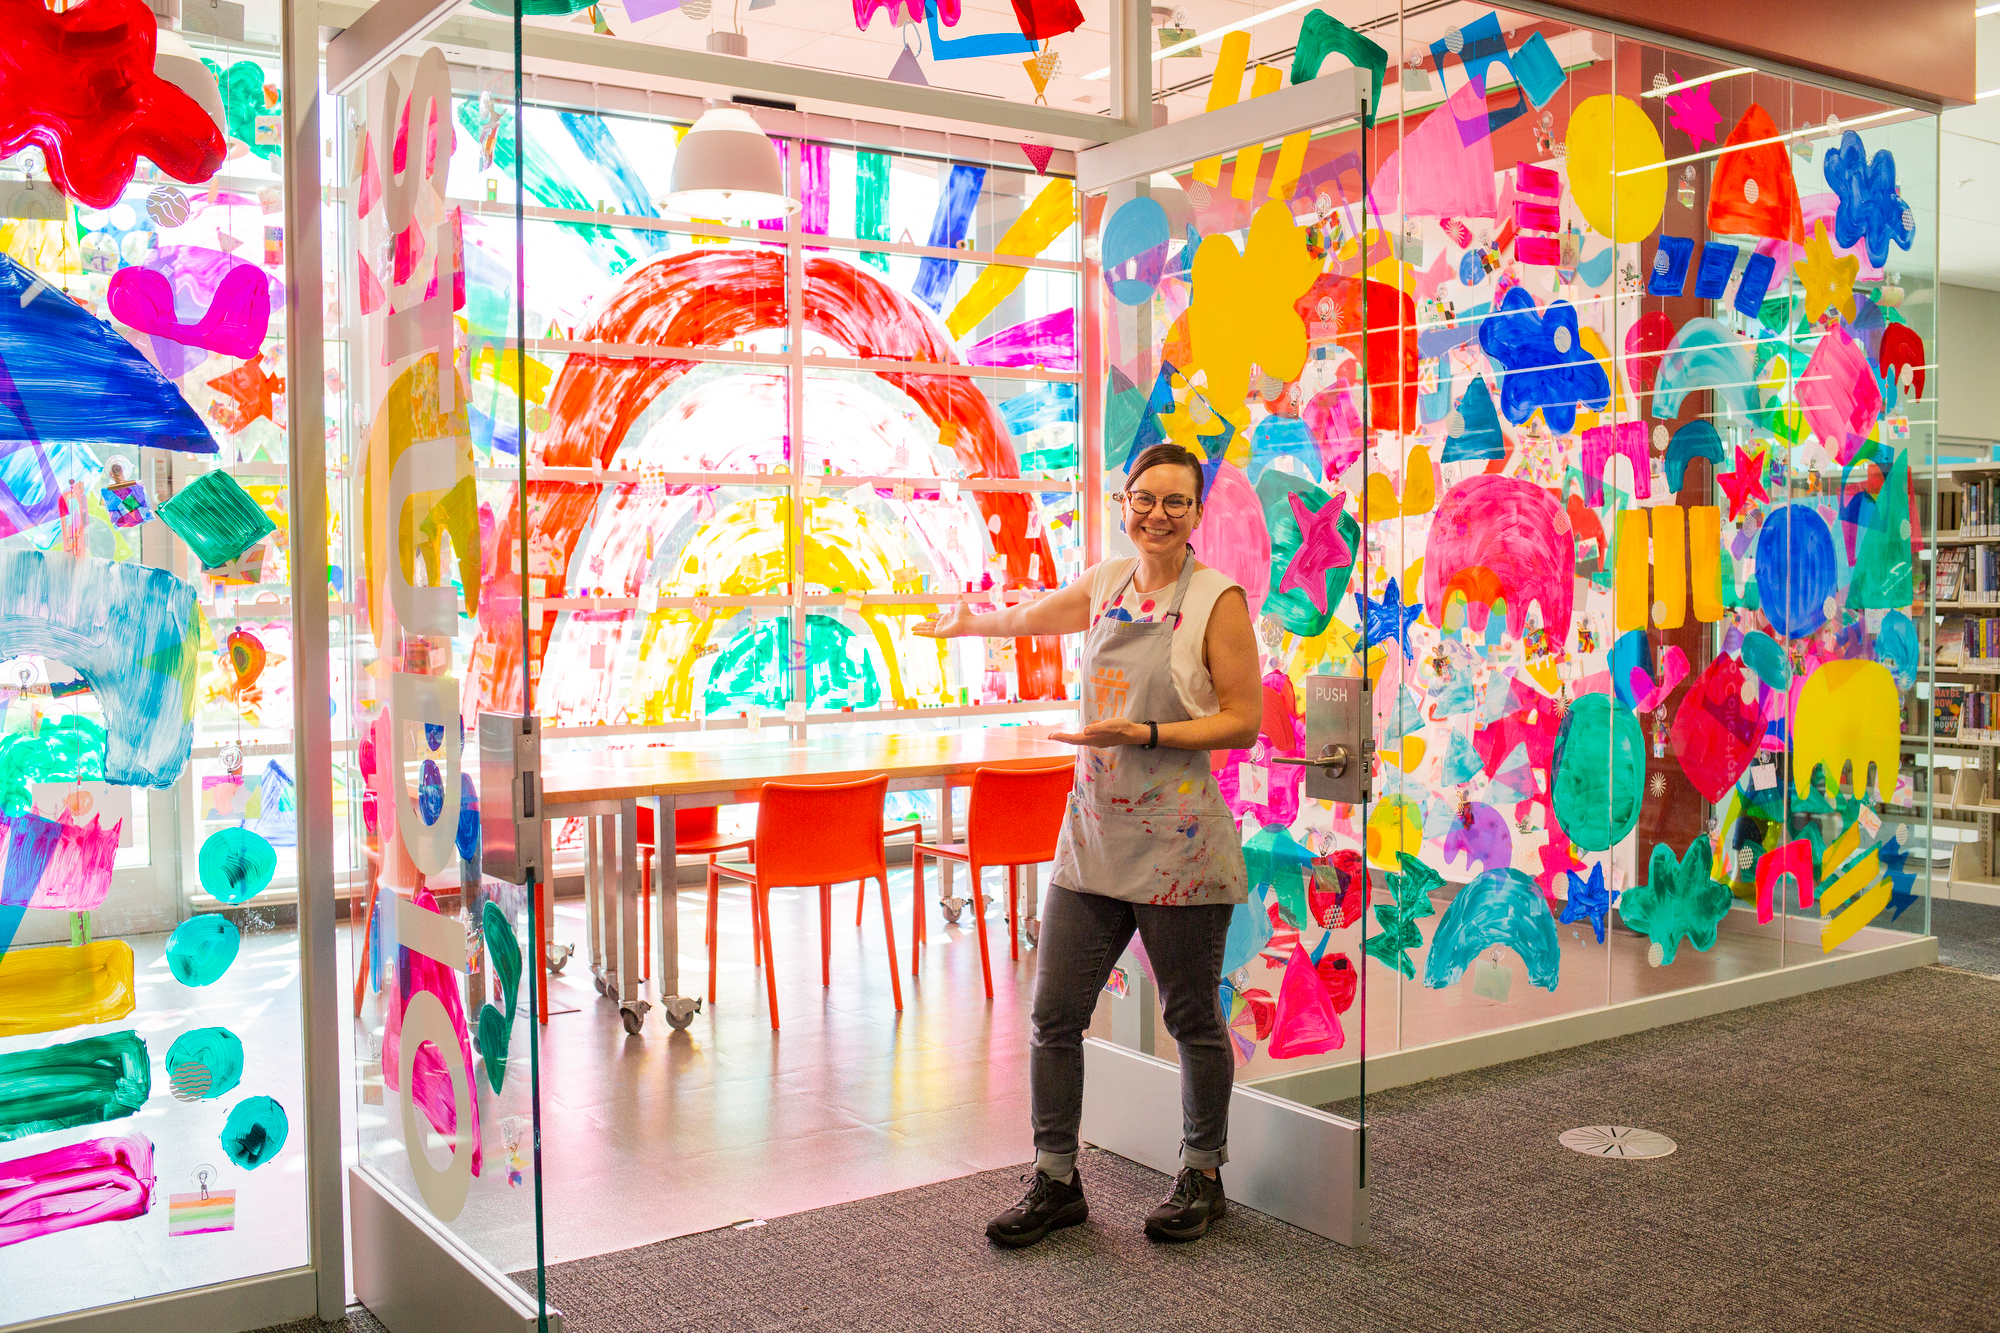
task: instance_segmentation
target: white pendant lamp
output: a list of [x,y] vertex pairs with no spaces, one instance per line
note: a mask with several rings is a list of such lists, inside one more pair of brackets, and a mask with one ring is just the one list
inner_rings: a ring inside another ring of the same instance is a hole
[[679,145],[673,164],[670,191],[663,202],[669,209],[696,217],[736,222],[787,216],[802,206],[786,193],[784,170],[775,147],[748,113],[736,107],[718,106],[705,111]]

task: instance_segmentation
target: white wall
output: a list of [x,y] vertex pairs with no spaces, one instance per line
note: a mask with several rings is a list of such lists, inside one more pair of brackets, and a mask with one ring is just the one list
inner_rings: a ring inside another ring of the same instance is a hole
[[1945,285],[1939,295],[1939,432],[1942,437],[2000,441],[2000,291]]

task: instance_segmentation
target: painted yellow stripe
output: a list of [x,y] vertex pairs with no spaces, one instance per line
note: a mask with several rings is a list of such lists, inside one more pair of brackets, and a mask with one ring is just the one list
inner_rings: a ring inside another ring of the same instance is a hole
[[1818,875],[1822,881],[1835,878],[1847,862],[1861,847],[1862,829],[1857,821],[1851,825],[1831,844],[1826,849],[1819,860]]
[[1649,612],[1648,581],[1650,543],[1647,512],[1640,508],[1618,513],[1615,529],[1614,574],[1614,617],[1617,630],[1621,633],[1646,627]]
[[130,945],[121,940],[102,940],[78,947],[16,948],[0,959],[0,1038],[112,1021],[132,1013],[135,1007],[135,961]]
[[1653,574],[1655,594],[1656,624],[1663,629],[1675,629],[1684,625],[1686,615],[1685,538],[1682,509],[1677,505],[1662,505],[1652,509]]
[[1698,622],[1711,623],[1722,619],[1724,608],[1719,596],[1719,563],[1720,509],[1714,506],[1692,506],[1687,511],[1688,538],[1691,560],[1691,583],[1693,612]]
[[1892,887],[1889,880],[1884,879],[1876,888],[1864,895],[1839,915],[1822,925],[1822,952],[1830,952],[1845,942],[1882,911],[1889,901]]
[[[1050,181],[1024,212],[1010,225],[995,249],[998,254],[1037,256],[1077,221],[1076,195],[1073,183],[1065,178]],[[1022,267],[995,263],[988,264],[945,321],[954,338],[961,338],[986,318],[1019,285],[1028,270]]]
[[1872,851],[1858,862],[1853,868],[1830,883],[1821,885],[1819,905],[1822,917],[1832,917],[1855,896],[1872,884],[1880,875],[1879,852]]
[[[1247,202],[1253,198],[1263,150],[1262,144],[1253,144],[1238,150],[1232,173],[1232,197]],[[1250,95],[1254,98],[1277,90],[1282,82],[1282,73],[1276,66],[1260,64],[1254,70]],[[1275,188],[1272,193],[1273,198],[1281,198]]]
[[[1239,30],[1225,35],[1220,46],[1217,62],[1212,78],[1206,110],[1212,112],[1235,104],[1240,98],[1243,75],[1247,65],[1250,40],[1249,31]],[[1193,179],[1213,188],[1219,183],[1222,159],[1218,156],[1197,161],[1192,170]]]

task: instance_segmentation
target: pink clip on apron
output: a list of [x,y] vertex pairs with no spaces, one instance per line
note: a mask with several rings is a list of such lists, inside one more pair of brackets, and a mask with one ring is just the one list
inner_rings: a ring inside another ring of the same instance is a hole
[[[1192,906],[1247,901],[1246,869],[1237,828],[1214,780],[1208,751],[1135,746],[1081,749],[1065,824],[1059,840],[1051,883],[1070,889],[1136,903]],[[1190,551],[1166,614],[1152,622],[1130,622],[1101,617],[1089,632],[1081,659],[1083,723],[1117,718],[1168,723],[1191,719],[1174,686],[1170,662],[1172,639],[1196,564]]]

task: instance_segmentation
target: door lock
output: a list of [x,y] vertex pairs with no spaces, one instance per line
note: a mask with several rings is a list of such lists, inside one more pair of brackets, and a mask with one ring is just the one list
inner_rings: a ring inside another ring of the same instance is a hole
[[1320,757],[1314,758],[1299,757],[1295,758],[1281,757],[1273,759],[1274,763],[1281,764],[1318,767],[1333,778],[1340,778],[1345,776],[1350,759],[1350,752],[1345,744],[1333,743],[1323,747]]

